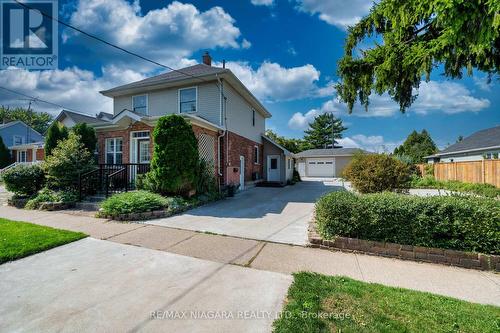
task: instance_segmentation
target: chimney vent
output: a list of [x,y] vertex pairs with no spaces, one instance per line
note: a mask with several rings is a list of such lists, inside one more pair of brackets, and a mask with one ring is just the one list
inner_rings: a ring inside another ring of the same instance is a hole
[[226,68],[226,59],[225,61],[224,59],[222,64],[224,69]]
[[208,51],[206,51],[203,56],[202,59],[203,63],[206,65],[211,66],[212,60],[211,56],[210,56]]

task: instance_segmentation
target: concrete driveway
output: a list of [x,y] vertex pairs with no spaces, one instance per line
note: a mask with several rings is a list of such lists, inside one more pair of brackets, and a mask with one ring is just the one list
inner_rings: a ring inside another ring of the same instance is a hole
[[281,309],[284,298],[293,278],[289,275],[224,264],[133,246],[89,238],[0,266],[0,332],[79,332],[84,331],[107,332],[144,331],[149,332],[266,332],[271,331],[272,322]]
[[155,225],[191,230],[208,232],[251,239],[301,245],[307,244],[307,234],[308,224],[312,216],[314,204],[318,198],[328,192],[343,189],[341,184],[331,179],[309,179],[295,185],[282,188],[253,188],[245,191],[231,198],[191,210],[183,214],[167,218],[147,221],[145,223]]

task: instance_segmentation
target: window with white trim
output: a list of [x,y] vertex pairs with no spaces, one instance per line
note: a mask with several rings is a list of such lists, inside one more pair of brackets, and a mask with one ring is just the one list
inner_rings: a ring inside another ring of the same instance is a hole
[[288,159],[288,163],[287,161],[288,165],[287,166],[288,170],[291,169],[291,159]]
[[105,142],[105,152],[106,150],[105,159],[105,163],[108,164],[122,164],[123,148],[123,142],[122,138],[107,138]]
[[13,138],[13,144],[14,146],[19,145],[21,145],[25,143],[25,139],[24,136],[16,135],[14,135]]
[[147,105],[148,103],[148,99],[147,95],[138,95],[132,97],[133,111],[137,113],[147,115],[148,113]]
[[189,113],[196,112],[197,110],[197,89],[198,88],[195,87],[191,88],[179,89],[179,109],[180,113]]
[[259,164],[259,146],[254,146],[254,162],[255,164]]

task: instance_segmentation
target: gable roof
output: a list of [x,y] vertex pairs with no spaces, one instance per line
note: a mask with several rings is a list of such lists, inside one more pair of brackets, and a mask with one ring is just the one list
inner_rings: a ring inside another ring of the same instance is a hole
[[106,123],[107,122],[95,116],[92,116],[88,114],[84,114],[72,111],[66,110],[62,110],[56,118],[55,121],[60,121],[62,117],[62,116],[66,116],[72,119],[75,123],[79,123],[96,124]]
[[3,129],[10,127],[17,124],[21,124],[27,128],[29,128],[34,132],[40,135],[43,135],[22,121],[18,120],[14,121],[12,121],[7,123],[1,124],[0,125],[0,130]]
[[235,75],[230,69],[211,66],[204,64],[197,64],[197,65],[186,67],[178,70],[172,71],[131,83],[120,86],[99,92],[105,96],[113,97],[143,93],[152,90],[184,86],[190,84],[196,85],[204,82],[215,81],[219,78],[227,80],[243,97],[249,101],[252,106],[266,118],[270,118],[271,114],[268,111],[262,104]]
[[107,90],[101,91],[102,94],[106,96],[113,96],[114,93],[129,89],[140,88],[166,83],[171,83],[188,79],[224,73],[228,71],[228,69],[214,67],[203,64],[198,64],[196,65],[184,68],[177,71],[172,71],[155,76],[131,83],[123,85]]
[[356,148],[337,148],[331,149],[312,149],[300,152],[294,155],[298,158],[305,157],[323,157],[344,156],[351,156],[357,153],[368,153],[362,149]]
[[461,152],[478,150],[482,150],[490,148],[496,148],[500,147],[500,126],[494,127],[478,131],[458,142],[435,154],[430,156],[448,155]]
[[262,139],[263,138],[278,148],[282,150],[285,156],[293,156],[295,155],[288,150],[282,146],[280,145],[270,138],[268,136],[262,135]]

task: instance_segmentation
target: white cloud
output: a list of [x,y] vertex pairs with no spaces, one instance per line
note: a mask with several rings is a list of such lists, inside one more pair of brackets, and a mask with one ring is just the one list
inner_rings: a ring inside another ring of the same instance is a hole
[[251,47],[252,46],[251,41],[250,43],[247,39],[243,39],[241,46],[243,49],[247,49]]
[[339,145],[346,148],[359,148],[363,149],[367,151],[376,152],[380,153],[391,152],[398,146],[403,142],[401,141],[397,142],[391,141],[386,141],[382,135],[367,136],[362,134],[358,134],[348,137],[343,138],[337,140]]
[[[202,12],[191,4],[185,4],[175,1],[165,7],[148,11],[144,16],[141,12],[140,2],[136,0],[131,3],[125,0],[80,0],[70,18],[70,23],[88,32],[127,49],[171,66],[188,57],[194,52],[201,49],[226,48],[241,48],[247,47],[251,44],[245,40],[240,43],[241,33],[234,20],[223,8],[216,6]],[[145,66],[147,63],[102,45],[67,28],[63,35],[63,40],[67,43],[85,44],[92,50],[101,54],[102,58],[109,57],[109,62],[115,64],[120,61],[129,64],[133,61]]]
[[[7,88],[54,103],[59,104],[67,108],[93,115],[100,112],[112,112],[112,99],[102,95],[98,92],[121,84],[143,79],[142,75],[131,70],[123,70],[113,66],[109,66],[102,69],[103,77],[97,77],[91,72],[74,67],[61,70],[29,71],[23,69],[13,68],[0,71],[0,85]],[[2,105],[11,106],[27,106],[27,101],[19,100],[25,98],[0,89],[0,98]],[[38,101],[32,104],[33,109],[57,114],[61,108]]]
[[273,5],[274,1],[275,0],[251,0],[251,2],[253,5],[260,6],[269,6]]
[[[418,98],[409,109],[407,112],[423,115],[436,112],[442,112],[446,114],[455,114],[465,112],[478,112],[490,106],[490,100],[483,98],[479,98],[472,96],[471,92],[468,88],[461,84],[453,82],[441,82],[431,81],[429,82],[424,82],[420,85]],[[305,113],[296,112],[288,122],[290,128],[299,130],[307,128],[308,123],[312,121],[317,115],[324,113],[333,113],[338,116],[343,115],[348,116],[347,108],[345,104],[341,102],[336,97],[325,102],[318,108],[312,109]],[[370,98],[370,104],[367,112],[359,103],[356,104],[351,115],[359,117],[390,117],[399,114],[399,106],[387,94],[379,95],[374,94]]]
[[[265,62],[260,65],[257,69],[253,69],[247,62],[227,62],[226,67],[230,69],[246,86],[249,90],[259,98],[268,101],[278,101],[299,99],[313,95],[318,88],[316,84],[320,77],[320,73],[314,66],[309,64],[298,67],[286,68],[277,63]],[[220,64],[215,65],[220,66]]]
[[358,22],[361,18],[369,13],[369,11],[373,4],[373,0],[352,0],[348,1],[342,0],[297,0],[299,10],[309,13],[312,15],[318,14],[320,19],[332,25],[334,25],[342,29],[346,29],[348,26],[353,25]]

